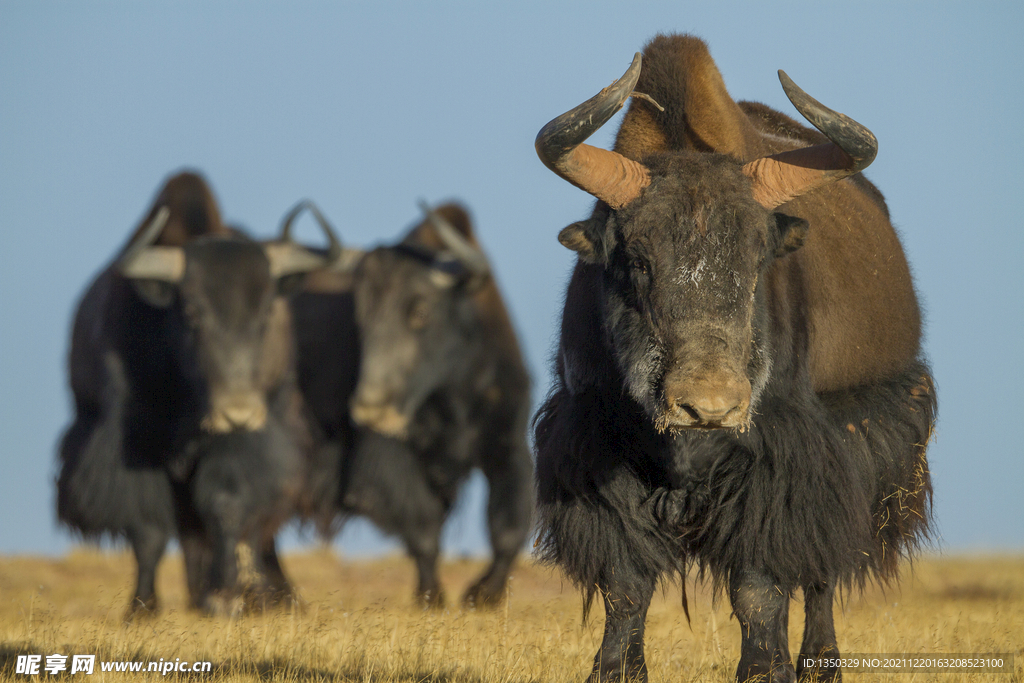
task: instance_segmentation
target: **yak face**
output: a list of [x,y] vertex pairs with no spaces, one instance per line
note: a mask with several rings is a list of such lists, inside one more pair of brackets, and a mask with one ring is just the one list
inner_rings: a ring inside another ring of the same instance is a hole
[[771,359],[763,276],[772,259],[800,247],[807,228],[805,221],[769,211],[752,198],[750,183],[737,162],[721,155],[673,153],[644,160],[651,173],[651,183],[638,198],[618,210],[596,211],[594,219],[567,227],[558,238],[584,259],[604,266],[603,301],[604,332],[630,395],[643,406],[659,432],[698,428],[745,429],[770,373]]
[[[563,229],[559,240],[587,261],[605,266],[604,328],[628,390],[663,432],[692,428],[745,428],[770,372],[767,298],[763,284],[770,259],[799,247],[808,226],[805,221],[772,212],[791,200],[864,170],[877,155],[877,141],[868,128],[816,101],[780,70],[781,87],[797,110],[829,141],[738,162],[776,145],[751,143],[760,133],[729,95],[703,43],[692,39],[657,38],[651,45],[653,60],[643,92],[635,92],[644,68],[639,52],[623,76],[591,98],[545,124],[534,141],[539,158],[553,172],[602,201],[592,220]],[[635,95],[616,141],[623,151],[599,149],[584,142]],[[654,43],[674,41],[679,45],[666,53]],[[608,210],[606,222],[597,218]]]
[[270,260],[259,243],[242,238],[201,237],[182,247],[183,267],[175,281],[135,279],[136,289],[149,304],[167,308],[166,341],[174,347],[179,372],[189,386],[203,430],[214,433],[224,433],[236,430],[261,430],[266,423],[268,394],[281,382],[291,356],[290,318],[287,302],[280,296],[278,279],[272,276]]
[[397,246],[376,248],[362,259],[356,272],[355,301],[356,318],[361,337],[361,362],[359,379],[350,404],[352,419],[359,425],[395,438],[407,438],[410,424],[420,407],[439,389],[454,381],[467,364],[465,356],[472,328],[472,296],[482,278],[455,258],[447,258],[419,245],[403,243]]

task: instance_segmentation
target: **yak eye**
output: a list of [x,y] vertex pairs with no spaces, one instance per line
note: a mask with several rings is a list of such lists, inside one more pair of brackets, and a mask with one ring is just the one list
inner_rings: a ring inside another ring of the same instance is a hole
[[636,258],[631,263],[631,267],[637,274],[646,275],[648,272],[648,268],[646,263],[642,259]]

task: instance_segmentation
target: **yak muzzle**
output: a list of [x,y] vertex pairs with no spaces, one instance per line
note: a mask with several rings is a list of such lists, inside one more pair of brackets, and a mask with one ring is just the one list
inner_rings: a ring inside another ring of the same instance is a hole
[[408,433],[409,418],[392,405],[388,404],[373,404],[361,402],[353,402],[350,407],[350,412],[352,419],[358,426],[366,428],[392,438],[404,439]]
[[243,393],[213,399],[211,409],[202,422],[202,428],[206,431],[212,433],[226,433],[239,430],[256,431],[260,430],[265,426],[267,419],[267,407],[263,397],[258,394]]
[[705,429],[744,429],[749,421],[749,412],[751,396],[751,386],[746,377],[728,374],[709,377],[676,379],[665,383],[663,413],[658,422],[658,430]]

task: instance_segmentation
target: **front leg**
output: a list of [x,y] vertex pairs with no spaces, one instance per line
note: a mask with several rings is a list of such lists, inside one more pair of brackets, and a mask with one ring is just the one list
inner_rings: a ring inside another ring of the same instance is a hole
[[730,579],[730,597],[734,614],[740,623],[742,634],[741,656],[736,676],[738,681],[743,682],[753,678],[766,683],[790,683],[796,680],[788,649],[788,613],[790,590],[780,585],[762,570],[746,569],[734,572]]
[[429,484],[426,469],[419,453],[404,442],[367,430],[360,434],[359,444],[352,457],[346,491],[342,503],[343,509],[365,515],[383,531],[400,537],[417,568],[418,576],[416,599],[423,607],[438,608],[444,606],[444,596],[437,571],[437,563],[440,550],[440,534],[450,506]]
[[138,615],[152,614],[157,610],[158,604],[155,588],[156,570],[170,536],[157,525],[138,524],[129,528],[127,534],[137,562],[137,578],[135,592],[125,617],[128,622]]
[[253,534],[250,544],[254,552],[254,563],[258,573],[257,584],[254,588],[253,599],[264,608],[296,605],[300,606],[299,601],[281,566],[276,548],[276,538],[272,534],[264,537],[262,533],[258,532]]
[[241,613],[244,605],[238,590],[238,565],[236,553],[240,537],[232,529],[214,528],[212,532],[212,552],[208,575],[208,590],[204,598],[203,608],[208,614],[235,617]]
[[611,577],[606,577],[599,586],[604,599],[606,616],[604,636],[601,647],[595,657],[594,669],[587,683],[624,682],[638,681],[644,683],[648,680],[647,669],[644,657],[643,642],[646,615],[653,595],[655,584],[649,577],[633,576],[621,569]]
[[801,681],[819,681],[823,683],[840,683],[842,679],[841,670],[835,666],[821,666],[819,660],[836,660],[840,657],[836,640],[833,615],[834,584],[822,582],[808,585],[803,588],[805,608],[805,626],[803,640],[797,666],[797,673]]
[[208,581],[213,559],[212,549],[204,535],[195,529],[182,529],[180,533],[179,541],[182,551],[185,565],[187,586],[189,591],[190,605],[193,609],[203,609],[206,597],[209,591]]

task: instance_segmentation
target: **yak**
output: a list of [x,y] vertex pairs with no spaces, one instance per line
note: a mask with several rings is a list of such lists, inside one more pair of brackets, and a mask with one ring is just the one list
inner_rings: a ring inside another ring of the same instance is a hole
[[529,533],[533,506],[532,461],[527,439],[530,410],[530,382],[510,320],[486,258],[475,237],[467,211],[455,203],[426,210],[427,217],[396,244],[380,246],[352,259],[343,269],[310,275],[306,290],[294,299],[300,386],[324,434],[340,452],[340,469],[333,493],[339,516],[365,515],[383,531],[399,537],[418,568],[417,600],[426,607],[445,604],[437,572],[441,528],[471,470],[478,467],[489,481],[488,523],[493,559],[487,570],[463,595],[464,604],[481,607],[502,601],[509,572]]
[[88,537],[126,538],[136,557],[138,576],[128,615],[156,609],[155,570],[170,538],[178,536],[185,556],[191,605],[216,612],[238,608],[236,547],[241,540],[251,542],[263,581],[259,588],[270,597],[282,598],[292,592],[277,560],[273,534],[299,505],[313,435],[296,382],[288,293],[305,273],[325,265],[330,259],[290,242],[260,244],[221,222],[218,206],[206,181],[196,173],[182,172],[167,180],[147,215],[118,256],[88,287],[74,316],[69,367],[76,416],[60,442],[57,508],[59,521]]
[[[605,601],[606,625],[590,681],[648,680],[642,640],[647,610],[657,581],[694,567],[728,595],[743,636],[737,680],[841,680],[832,610],[836,591],[897,579],[899,564],[927,537],[932,497],[925,450],[937,411],[934,385],[921,349],[921,317],[908,265],[881,193],[860,172],[874,159],[878,143],[867,128],[815,101],[779,71],[785,94],[816,131],[762,104],[733,101],[704,41],[687,35],[658,36],[648,43],[619,81],[541,128],[535,149],[548,169],[599,199],[589,218],[565,227],[557,238],[579,255],[565,297],[553,388],[534,420],[540,558],[560,565],[585,593],[585,613],[597,593]],[[800,588],[807,622],[795,670],[787,642],[788,603]],[[611,151],[583,144],[633,95]]]

